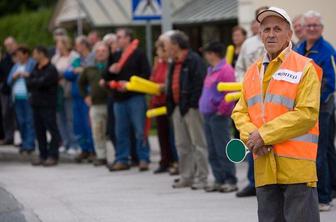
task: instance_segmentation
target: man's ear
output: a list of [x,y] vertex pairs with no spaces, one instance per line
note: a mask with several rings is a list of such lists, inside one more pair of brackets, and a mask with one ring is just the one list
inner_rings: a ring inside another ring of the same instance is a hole
[[288,33],[288,40],[291,41],[293,36],[293,31],[290,29]]

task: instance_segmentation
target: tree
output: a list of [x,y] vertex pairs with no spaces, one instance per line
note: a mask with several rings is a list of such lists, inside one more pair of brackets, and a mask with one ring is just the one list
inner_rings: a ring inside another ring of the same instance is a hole
[[49,1],[41,0],[24,0],[26,1],[18,0],[1,0],[0,3],[0,15],[2,16],[10,14],[15,14],[19,13],[23,11],[27,11],[36,10],[40,8],[49,8],[49,7],[54,5],[57,1],[58,0],[47,0]]

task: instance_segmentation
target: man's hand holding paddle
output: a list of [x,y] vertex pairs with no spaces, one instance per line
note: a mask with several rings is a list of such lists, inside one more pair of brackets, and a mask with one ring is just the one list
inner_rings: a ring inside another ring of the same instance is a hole
[[259,130],[254,130],[250,135],[246,144],[250,151],[259,156],[262,156],[266,154],[271,151],[272,146],[266,145],[265,145],[263,140],[258,131]]

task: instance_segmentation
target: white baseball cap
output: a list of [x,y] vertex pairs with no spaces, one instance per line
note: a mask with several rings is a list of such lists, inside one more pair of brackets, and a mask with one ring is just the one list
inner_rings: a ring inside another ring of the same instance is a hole
[[256,16],[256,20],[260,23],[267,17],[271,16],[275,16],[279,17],[283,19],[289,24],[292,29],[292,25],[291,20],[288,14],[285,10],[281,8],[275,7],[272,6],[267,9],[262,11]]

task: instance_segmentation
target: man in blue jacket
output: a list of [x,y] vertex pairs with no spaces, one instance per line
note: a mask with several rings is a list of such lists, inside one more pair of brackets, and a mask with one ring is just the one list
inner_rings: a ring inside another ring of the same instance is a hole
[[25,155],[30,154],[34,151],[35,147],[35,134],[33,121],[32,110],[31,106],[29,102],[29,97],[27,85],[25,77],[28,77],[33,70],[37,62],[30,57],[30,50],[25,46],[19,46],[16,50],[14,54],[16,58],[17,62],[12,68],[9,74],[7,81],[8,86],[12,89],[12,99],[14,102],[15,111],[22,142],[20,149],[20,153]]
[[73,101],[72,107],[73,111],[74,131],[76,137],[81,148],[81,153],[75,157],[75,161],[79,163],[86,160],[91,163],[95,158],[95,152],[92,134],[89,117],[89,108],[80,94],[78,86],[78,81],[79,77],[83,72],[86,67],[90,66],[94,66],[95,58],[95,54],[90,48],[90,44],[86,36],[80,36],[76,38],[75,45],[77,51],[80,55],[80,58],[75,59],[70,67],[66,70],[64,74],[64,78],[72,83],[71,90]]
[[320,13],[313,11],[309,11],[304,14],[304,27],[306,35],[306,40],[299,45],[297,49],[297,52],[314,60],[315,63],[321,67],[323,71],[323,75],[321,89],[320,112],[319,120],[320,132],[318,147],[317,163],[318,179],[318,192],[320,207],[320,211],[330,211],[331,195],[331,178],[335,178],[332,174],[334,169],[330,163],[336,162],[336,160],[328,161],[335,153],[334,140],[334,125],[333,114],[335,109],[334,104],[335,80],[335,76],[336,72],[335,67],[335,50],[322,36],[323,28],[322,19]]

